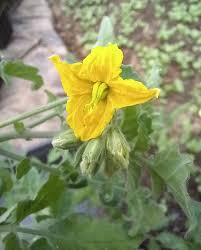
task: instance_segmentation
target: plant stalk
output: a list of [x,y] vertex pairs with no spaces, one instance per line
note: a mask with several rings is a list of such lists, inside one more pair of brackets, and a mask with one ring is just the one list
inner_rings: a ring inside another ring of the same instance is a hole
[[33,128],[43,123],[44,123],[54,117],[58,116],[58,113],[56,112],[51,112],[51,113],[43,117],[42,117],[36,121],[33,122],[27,125],[27,128]]
[[[31,164],[37,168],[41,170],[48,171],[46,172],[53,173],[58,173],[60,172],[56,169],[52,168],[41,162],[40,162],[37,160],[33,158],[32,160],[31,158]],[[1,147],[0,150],[0,155],[7,157],[16,161],[22,161],[25,157],[19,155],[3,149]]]
[[26,119],[30,117],[46,111],[54,108],[61,105],[66,103],[67,99],[66,97],[64,98],[63,98],[54,102],[49,103],[45,105],[39,107],[31,111],[27,112],[21,114],[11,118],[4,122],[0,123],[0,128],[2,128],[9,125],[14,123],[15,122],[20,121]]
[[59,131],[31,131],[27,130],[22,133],[18,133],[14,131],[13,133],[13,131],[2,134],[0,134],[0,142],[2,142],[14,139],[24,139],[29,140],[35,138],[51,138],[55,136],[55,135],[59,133]]
[[0,233],[6,232],[15,233],[23,233],[28,234],[35,235],[39,236],[38,235],[47,237],[48,235],[49,234],[41,230],[34,229],[21,227],[17,225],[13,224],[9,224],[7,225],[0,225]]

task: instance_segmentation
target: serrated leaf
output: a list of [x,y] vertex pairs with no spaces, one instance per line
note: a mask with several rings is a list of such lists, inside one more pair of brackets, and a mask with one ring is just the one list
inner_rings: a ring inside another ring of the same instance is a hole
[[43,80],[41,76],[38,73],[38,69],[32,66],[24,64],[23,62],[19,61],[8,61],[4,66],[4,72],[9,76],[21,78],[27,80],[32,81],[32,89],[35,90],[39,89],[43,84]]
[[172,146],[167,149],[162,151],[157,154],[153,162],[151,169],[156,172],[156,174],[160,176],[163,180],[166,185],[167,185],[177,201],[187,216],[189,220],[189,227],[188,234],[197,241],[201,238],[201,203],[195,201],[191,199],[187,191],[187,180],[190,174],[192,167],[193,162],[192,161],[192,157],[186,154],[180,154],[177,147]]
[[17,121],[15,122],[14,123],[14,127],[16,131],[18,134],[22,134],[25,130],[25,127],[23,122]]
[[156,237],[157,241],[159,241],[163,246],[163,247],[173,250],[187,250],[189,249],[187,243],[181,238],[171,233],[167,232],[163,232],[161,233]]
[[104,16],[101,23],[98,36],[97,41],[94,47],[97,46],[105,46],[109,43],[115,42],[114,41],[114,37],[113,26],[111,20],[108,16]]
[[148,232],[151,230],[158,229],[167,224],[167,218],[166,218],[163,210],[162,209],[154,200],[150,199],[150,194],[149,196],[149,200],[147,197],[147,193],[146,189],[139,187],[136,186],[135,180],[135,176],[133,174],[133,170],[132,172],[129,168],[129,173],[128,177],[129,182],[128,199],[128,211],[129,221],[133,223],[129,231],[129,235],[133,237],[139,234],[143,234]]
[[105,249],[116,250],[131,250],[135,249],[139,246],[143,239],[140,235],[132,239],[129,238],[121,225],[117,223],[108,222],[104,219],[99,220],[95,219],[90,219],[89,217],[81,216],[76,215],[66,220],[61,221],[57,223],[53,226],[51,226],[50,230],[55,237],[52,239],[51,243],[55,243],[59,248],[61,250],[71,249],[72,250],[80,249],[85,250],[95,250],[93,249],[101,250]]
[[31,167],[30,164],[30,160],[27,158],[23,159],[18,165],[16,171],[16,177],[17,179],[21,179],[23,176],[27,174]]
[[131,65],[123,65],[122,63],[121,70],[122,68],[121,77],[124,79],[132,79],[138,81],[139,81],[145,84],[145,82],[140,75],[136,72],[134,70]]
[[33,242],[29,248],[31,250],[53,250],[53,249],[49,244],[47,240],[48,239],[42,238],[40,238]]
[[64,181],[59,178],[59,176],[55,175],[50,175],[50,176],[46,183],[42,186],[34,200],[26,200],[18,203],[16,215],[17,222],[19,222],[29,215],[33,213],[35,213],[49,206],[59,199],[60,196],[64,190],[65,186]]
[[135,235],[146,233],[152,230],[156,230],[167,224],[167,220],[161,207],[155,203],[150,201],[149,202],[145,202],[140,196],[137,192],[133,195],[133,199],[132,201],[130,200],[131,204],[130,205],[130,214],[133,225],[129,231],[129,235],[132,237],[137,236]]
[[192,158],[188,155],[184,154],[180,154],[177,147],[173,146],[165,150],[164,150],[157,154],[153,162],[152,166],[152,170],[158,175],[159,175],[164,182],[170,189],[178,203],[179,203],[188,216],[191,216],[191,212],[189,206],[189,196],[187,190],[186,182],[188,177],[189,177],[190,171],[190,167],[192,164]]

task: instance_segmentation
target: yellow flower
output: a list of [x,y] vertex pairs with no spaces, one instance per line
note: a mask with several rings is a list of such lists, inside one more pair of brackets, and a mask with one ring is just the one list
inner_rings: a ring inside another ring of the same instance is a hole
[[122,51],[114,44],[110,44],[104,47],[100,46],[93,48],[90,54],[81,62],[72,64],[62,61],[58,55],[54,55],[49,58],[54,64],[59,73],[64,90],[69,97],[67,104],[67,122],[74,131],[75,135],[84,141],[100,136],[106,126],[111,120],[115,110],[124,107],[143,103],[159,95],[159,89],[155,88],[149,89],[141,82],[130,79],[123,80],[120,75],[123,56]]

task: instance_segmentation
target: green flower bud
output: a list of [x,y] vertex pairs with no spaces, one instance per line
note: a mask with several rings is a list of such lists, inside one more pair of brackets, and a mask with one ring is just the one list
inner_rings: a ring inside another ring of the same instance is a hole
[[86,147],[82,156],[82,160],[80,165],[81,171],[84,175],[91,176],[95,174],[98,170],[101,165],[100,159],[103,152],[104,146],[104,139],[100,137],[99,138],[93,139],[88,142]]
[[53,138],[52,143],[53,147],[63,149],[68,149],[73,148],[79,145],[80,144],[80,140],[76,137],[75,136],[73,130],[69,129],[67,130],[63,132],[62,132],[58,135]]
[[130,148],[128,143],[124,136],[120,130],[116,128],[112,128],[108,131],[107,135],[106,146],[106,162],[105,171],[108,176],[110,176],[116,171],[121,168],[128,168],[129,162],[129,158]]

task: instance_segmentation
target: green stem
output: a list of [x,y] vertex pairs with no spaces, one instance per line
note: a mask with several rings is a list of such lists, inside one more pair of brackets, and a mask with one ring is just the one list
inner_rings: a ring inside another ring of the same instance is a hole
[[[100,180],[94,180],[96,179],[91,180],[93,179],[88,179],[88,182],[92,184],[99,185],[101,185],[106,184],[104,182]],[[113,184],[112,187],[117,190],[121,191],[125,191],[124,192],[128,190],[124,189],[126,188]]]
[[[14,224],[10,224],[6,225],[0,225],[0,233],[10,232],[11,233],[21,233],[35,235],[39,236],[48,237],[51,241],[51,239],[55,239],[65,241],[75,241],[75,238],[69,238],[64,235],[61,235],[56,233],[48,232],[48,231],[29,228],[22,227]],[[113,241],[111,240],[102,241],[104,240],[98,240],[94,239],[96,240],[92,240],[82,241],[80,239],[80,244],[81,242],[84,244],[90,244],[94,243],[99,244],[113,244]],[[127,240],[123,240],[119,239],[121,240],[116,240],[120,243],[125,243],[126,241]],[[79,239],[76,240],[79,241]]]
[[[45,164],[33,158],[32,160],[31,158],[31,164],[32,164],[36,167],[41,170],[44,170],[51,173],[58,173],[60,172],[56,169],[49,167]],[[1,148],[0,149],[0,155],[1,155],[5,157],[7,157],[16,161],[21,161],[26,157],[18,155],[9,151],[5,150]]]
[[58,100],[39,107],[29,112],[26,112],[9,119],[7,121],[0,123],[0,128],[7,126],[14,123],[15,122],[23,120],[35,115],[46,111],[52,109],[65,103],[66,103],[67,99],[68,98],[65,98]]
[[54,117],[59,115],[58,114],[57,112],[53,112],[39,119],[36,119],[38,120],[31,123],[26,127],[28,128],[33,128],[47,121],[48,120],[49,120]]
[[35,138],[51,138],[55,136],[55,135],[59,133],[58,131],[29,131],[27,130],[22,133],[18,133],[14,131],[15,132],[9,132],[2,134],[0,134],[0,142],[2,142],[14,139],[25,139],[27,140]]
[[39,236],[38,235],[47,237],[48,236],[48,232],[47,232],[40,230],[28,228],[21,227],[17,225],[13,224],[10,224],[6,225],[0,225],[0,233],[6,232],[15,233],[22,233],[35,235]]

